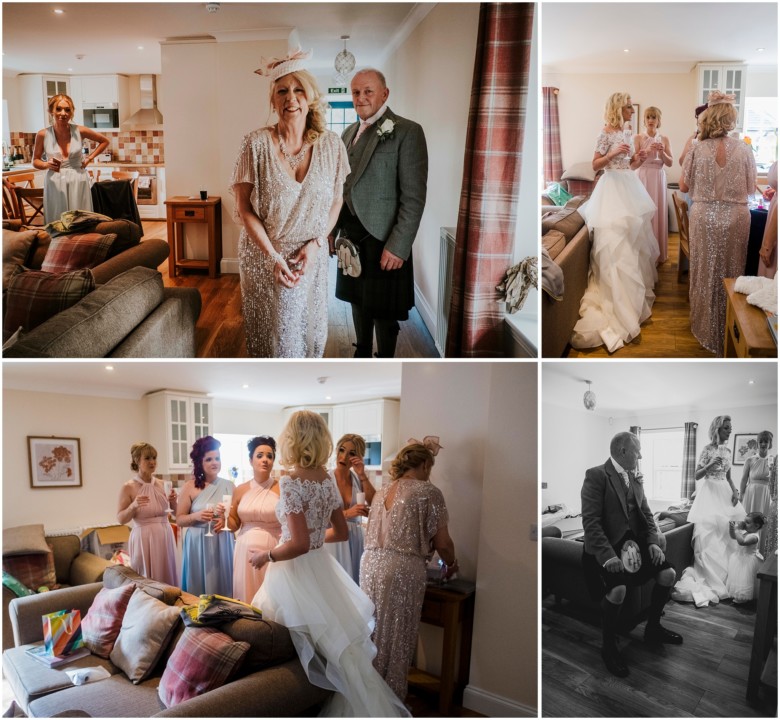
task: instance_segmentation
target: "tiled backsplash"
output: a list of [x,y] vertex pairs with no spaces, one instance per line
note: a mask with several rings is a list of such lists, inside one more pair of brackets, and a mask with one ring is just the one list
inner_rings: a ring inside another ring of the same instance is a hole
[[[113,160],[138,163],[165,163],[163,130],[139,130],[137,131],[107,131],[103,133],[110,141],[109,149]],[[35,133],[29,133],[11,132],[11,146],[34,146],[35,138]]]

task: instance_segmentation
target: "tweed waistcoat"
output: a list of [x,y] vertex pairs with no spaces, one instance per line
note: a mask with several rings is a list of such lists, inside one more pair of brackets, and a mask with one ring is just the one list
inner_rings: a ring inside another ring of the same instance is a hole
[[[359,165],[365,152],[367,145],[367,138],[373,126],[369,126],[358,139],[357,142],[351,144],[347,149],[350,168],[354,169]],[[351,193],[353,182],[354,172],[351,172],[347,177],[344,184],[343,193],[344,201],[353,215],[357,215],[352,204]]]
[[625,489],[628,514],[629,525],[636,538],[644,536],[644,524],[642,516],[636,501],[633,485],[629,484],[628,488]]

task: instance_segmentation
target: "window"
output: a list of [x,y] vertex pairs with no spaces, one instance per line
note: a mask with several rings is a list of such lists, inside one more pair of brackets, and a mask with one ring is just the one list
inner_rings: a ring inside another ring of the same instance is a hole
[[[248,455],[247,442],[254,436],[248,435],[226,434],[215,434],[214,437],[221,443],[220,454],[222,468],[219,474],[222,478],[233,480],[234,484],[239,485],[252,479],[253,472]],[[236,467],[237,471],[235,479],[231,469]]]
[[777,98],[757,97],[752,98],[748,97],[745,103],[745,110],[743,126],[743,137],[749,137],[750,139],[759,173],[766,173],[769,167],[777,158],[778,128],[778,118]]
[[340,136],[347,127],[357,121],[357,115],[351,101],[334,101],[329,103],[329,108],[327,112],[327,128]]
[[672,503],[681,501],[681,486],[684,437],[684,428],[676,428],[655,430],[643,428],[641,432],[641,467],[644,477],[645,494],[649,501]]

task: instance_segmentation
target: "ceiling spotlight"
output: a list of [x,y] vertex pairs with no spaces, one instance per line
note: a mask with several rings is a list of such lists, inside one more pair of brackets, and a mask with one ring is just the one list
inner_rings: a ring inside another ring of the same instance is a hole
[[144,48],[144,46],[137,46],[138,51],[139,50],[143,50]]
[[53,9],[53,13],[56,14],[60,15],[64,14],[64,10],[57,8],[55,9]]
[[247,389],[251,386],[248,384],[242,384],[242,389]]
[[216,13],[220,8],[220,3],[216,2],[208,2],[207,4],[206,2],[206,7],[207,11],[211,14]]
[[108,371],[112,371],[114,370],[114,366],[110,365],[106,365],[108,366],[105,366],[105,370]]
[[332,398],[332,396],[328,396],[330,395],[326,396],[325,395],[325,400],[331,400]]
[[596,397],[594,393],[590,390],[591,381],[585,381],[588,385],[588,389],[585,393],[583,397],[583,403],[586,409],[591,411],[595,409],[596,403]]
[[623,52],[625,53],[629,53],[631,51],[627,48],[624,48]]
[[748,382],[749,385],[751,385],[755,384],[755,381],[753,379],[749,379]]
[[755,50],[758,52],[764,52],[766,48],[760,47]]

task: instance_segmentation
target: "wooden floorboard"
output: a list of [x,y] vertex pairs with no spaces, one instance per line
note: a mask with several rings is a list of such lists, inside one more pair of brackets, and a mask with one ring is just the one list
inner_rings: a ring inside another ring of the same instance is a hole
[[639,336],[619,350],[611,354],[603,347],[581,350],[570,349],[567,357],[575,358],[612,357],[618,358],[697,357],[711,358],[715,356],[701,346],[690,330],[688,291],[688,274],[684,274],[684,282],[677,282],[677,267],[679,252],[679,233],[669,233],[669,257],[658,269],[659,278],[655,289],[656,297],[651,317],[641,327],[641,332]]
[[671,602],[666,605],[663,625],[685,637],[683,645],[654,647],[643,642],[644,623],[619,638],[618,644],[631,672],[626,679],[616,678],[607,671],[600,656],[602,630],[589,616],[567,601],[557,605],[551,597],[543,601],[542,622],[542,717],[775,717],[776,698],[766,699],[762,707],[750,707],[745,700],[748,670],[755,618],[755,604],[734,605],[729,602],[698,609],[691,604]]
[[[165,287],[195,287],[201,292],[202,310],[196,326],[196,356],[200,358],[247,358],[247,354],[241,307],[240,283],[238,274],[224,274],[212,280],[203,272],[192,272],[181,274],[174,278],[169,277],[167,261],[159,267]],[[328,307],[328,333],[324,358],[351,358],[354,354],[356,338],[349,304],[338,300],[331,290]],[[396,358],[440,358],[434,342],[416,308],[411,310],[409,320],[402,322],[397,345]],[[158,238],[168,241],[166,222],[155,221],[143,221],[144,239]],[[335,287],[337,267],[335,258],[331,258],[329,270],[329,283],[331,288]]]

